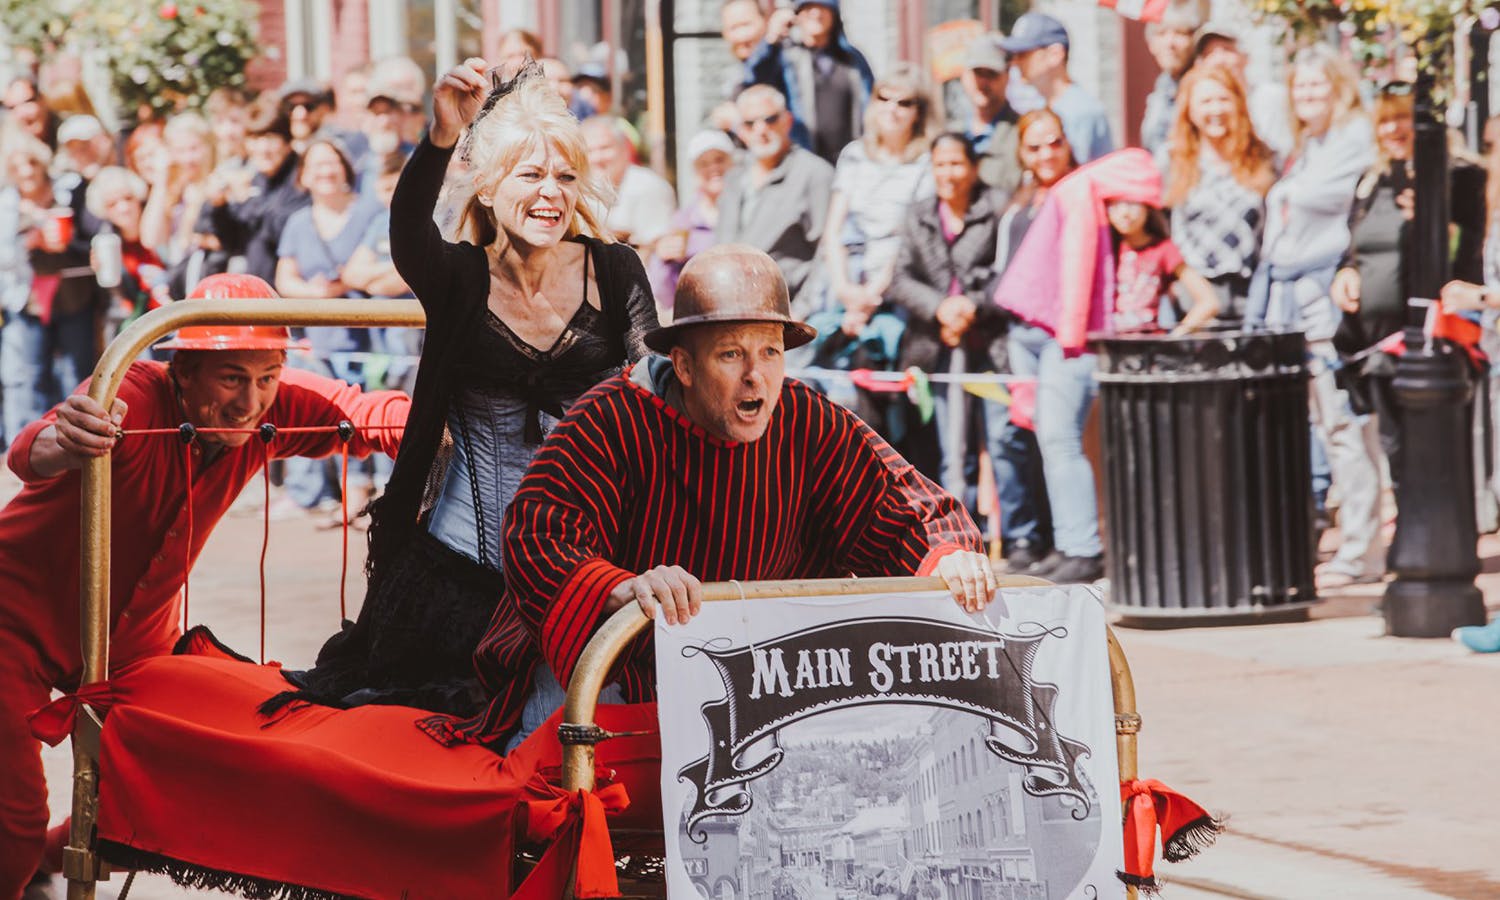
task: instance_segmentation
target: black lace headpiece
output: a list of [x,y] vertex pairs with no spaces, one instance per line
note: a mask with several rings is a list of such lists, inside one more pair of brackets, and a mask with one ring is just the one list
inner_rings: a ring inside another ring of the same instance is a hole
[[528,52],[521,66],[511,78],[504,78],[500,66],[493,67],[488,72],[491,84],[490,92],[469,126],[463,149],[463,159],[468,162],[475,127],[503,98],[512,93],[524,83],[534,79],[545,79],[545,73],[540,64]]

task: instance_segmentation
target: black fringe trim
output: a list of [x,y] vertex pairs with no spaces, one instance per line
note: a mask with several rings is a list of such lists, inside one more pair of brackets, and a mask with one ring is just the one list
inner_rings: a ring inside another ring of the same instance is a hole
[[117,868],[166,875],[177,885],[186,889],[224,891],[252,900],[361,900],[355,897],[312,888],[206,868],[102,839],[98,847],[100,857]]
[[1159,895],[1162,884],[1155,876],[1145,877],[1130,874],[1122,870],[1117,870],[1116,874],[1119,880],[1129,887],[1134,887],[1141,896],[1154,897]]
[[198,625],[191,628],[180,637],[173,647],[172,655],[187,655],[195,637],[200,637],[206,640],[226,656],[245,663],[256,664],[256,661],[235,651],[218,639],[208,626]]
[[1162,856],[1168,862],[1179,862],[1193,857],[1206,848],[1213,845],[1217,838],[1225,829],[1227,818],[1206,815],[1193,821],[1163,841]]
[[351,705],[337,698],[328,696],[319,692],[307,689],[285,691],[274,695],[265,701],[256,710],[262,717],[272,717],[295,704],[316,705],[339,709],[351,709]]

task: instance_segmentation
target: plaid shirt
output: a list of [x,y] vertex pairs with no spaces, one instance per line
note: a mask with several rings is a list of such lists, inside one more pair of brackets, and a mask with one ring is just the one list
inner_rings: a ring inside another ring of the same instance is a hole
[[1172,213],[1172,237],[1189,267],[1207,279],[1231,275],[1249,278],[1256,266],[1264,222],[1264,198],[1234,179],[1227,165],[1216,159],[1200,157],[1199,181]]

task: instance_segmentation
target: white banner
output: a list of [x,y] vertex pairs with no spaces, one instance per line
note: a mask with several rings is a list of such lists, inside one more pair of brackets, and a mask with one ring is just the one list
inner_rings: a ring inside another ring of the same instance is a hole
[[668,897],[761,900],[1045,900],[1124,897],[1116,872],[1123,866],[1113,712],[1103,608],[1089,587],[1004,589],[983,614],[965,614],[946,593],[751,600],[709,603],[689,625],[655,625]]

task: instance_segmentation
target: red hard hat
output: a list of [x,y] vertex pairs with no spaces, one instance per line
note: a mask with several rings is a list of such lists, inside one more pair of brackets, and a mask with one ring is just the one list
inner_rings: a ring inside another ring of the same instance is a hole
[[257,276],[245,273],[222,273],[208,276],[200,280],[187,299],[280,299],[279,295],[271,285]]
[[[306,342],[292,340],[288,327],[268,325],[209,325],[183,327],[172,339],[156,345],[159,349],[184,350],[272,350],[306,349]],[[187,299],[281,299],[272,286],[257,276],[240,273],[224,273],[208,276],[199,282]]]

